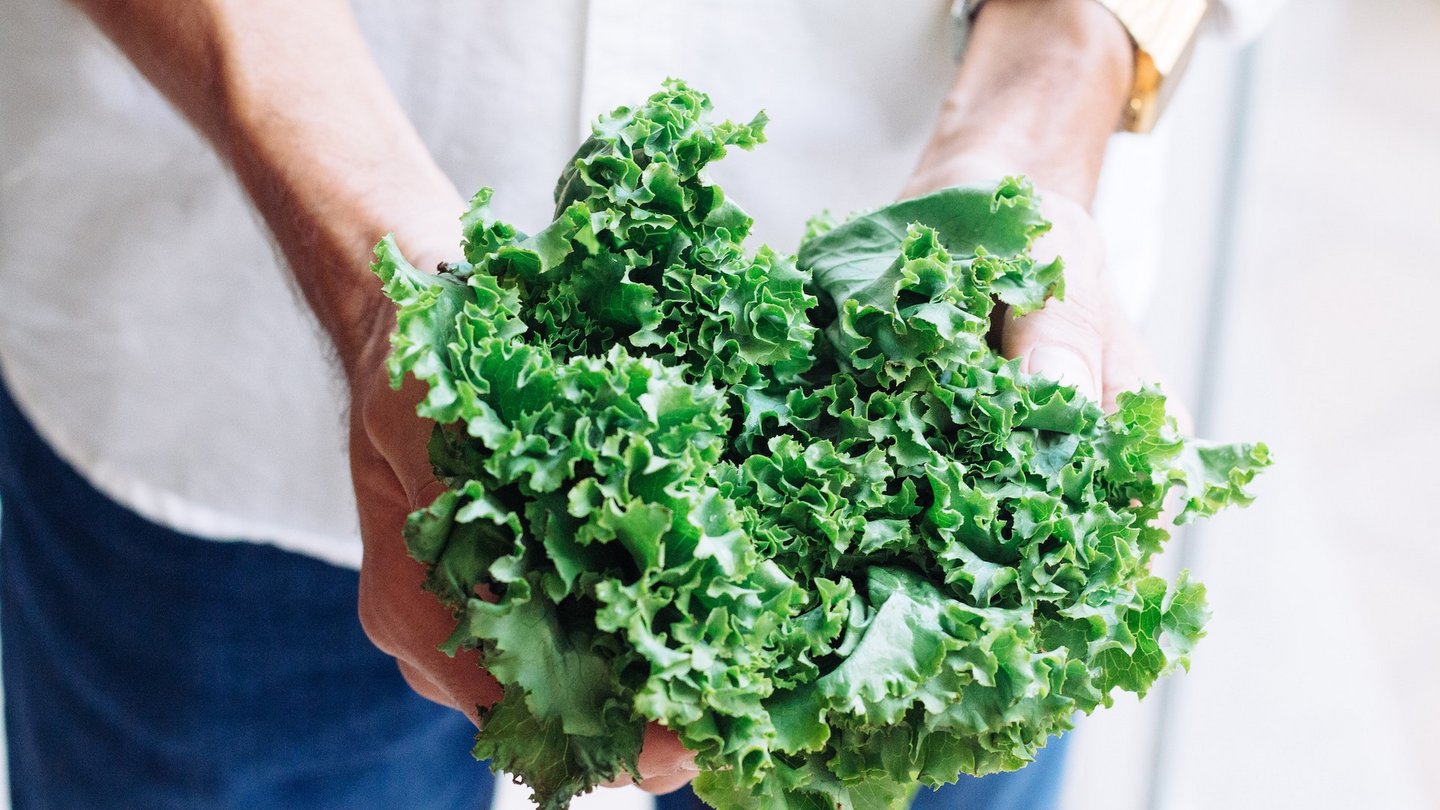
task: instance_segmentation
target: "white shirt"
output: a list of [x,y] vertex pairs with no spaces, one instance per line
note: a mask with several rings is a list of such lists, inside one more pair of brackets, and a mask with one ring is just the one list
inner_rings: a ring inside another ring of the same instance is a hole
[[[105,494],[153,521],[203,537],[267,542],[343,565],[358,566],[361,550],[346,459],[343,388],[321,331],[300,302],[257,216],[208,146],[77,12],[58,0],[11,0],[0,30],[0,367],[17,403],[59,454]],[[771,116],[768,145],[727,158],[714,174],[757,220],[755,240],[793,250],[807,217],[827,207],[841,214],[892,199],[915,164],[953,74],[949,0],[694,0],[529,0],[525,3],[356,0],[356,14],[385,76],[435,157],[463,193],[493,185],[499,215],[532,232],[549,220],[552,184],[597,113],[645,98],[672,74],[711,94],[721,115],[742,119],[765,107]],[[1118,141],[1106,170],[1099,205],[1101,220],[1125,221],[1127,234],[1155,234],[1161,141]],[[1155,244],[1112,239],[1112,274],[1142,279]],[[1256,20],[1275,0],[1230,3]],[[1141,299],[1144,283],[1122,285]],[[1124,196],[1104,190],[1120,180]]]

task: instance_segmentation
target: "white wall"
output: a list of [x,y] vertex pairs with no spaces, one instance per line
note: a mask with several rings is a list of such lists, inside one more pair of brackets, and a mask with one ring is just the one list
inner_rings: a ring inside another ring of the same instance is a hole
[[[1424,0],[1309,0],[1291,3],[1259,47],[1241,194],[1231,201],[1239,219],[1211,421],[1216,438],[1269,441],[1278,463],[1257,486],[1261,498],[1251,510],[1224,515],[1192,538],[1193,568],[1208,585],[1215,617],[1188,676],[1177,679],[1157,801],[1143,800],[1155,703],[1097,718],[1080,736],[1069,796],[1071,809],[1163,810],[1276,808],[1417,810],[1440,807],[1440,773],[1424,766],[1440,758],[1440,693],[1432,686],[1439,662],[1440,614],[1432,609],[1433,573],[1440,564],[1440,533],[1429,516],[1440,435],[1431,424],[1440,387],[1440,346],[1433,307],[1440,298],[1440,92],[1440,5]],[[1193,340],[1185,337],[1195,300],[1187,279],[1163,291],[1148,327],[1181,392],[1198,394]],[[1170,266],[1188,273],[1198,256],[1214,255],[1205,230],[1188,231],[1184,195],[1171,206]],[[1178,195],[1205,194],[1219,173],[1200,150],[1177,145],[1172,158]],[[1211,126],[1199,105],[1184,111],[1189,136],[1204,136]]]

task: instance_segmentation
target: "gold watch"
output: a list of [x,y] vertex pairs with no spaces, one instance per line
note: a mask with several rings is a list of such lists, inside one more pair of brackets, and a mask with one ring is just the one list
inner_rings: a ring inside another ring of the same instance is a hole
[[[1124,130],[1143,133],[1151,131],[1168,101],[1187,63],[1208,8],[1208,0],[1096,0],[1116,16],[1129,34],[1135,46],[1136,58],[1132,91],[1121,124]],[[952,15],[956,24],[956,48],[958,57],[967,42],[970,23],[985,0],[955,0]]]

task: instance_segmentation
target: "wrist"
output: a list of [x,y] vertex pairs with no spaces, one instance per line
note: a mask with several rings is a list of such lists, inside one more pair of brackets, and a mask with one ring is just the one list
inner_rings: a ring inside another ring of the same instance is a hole
[[359,63],[351,71],[362,75],[339,94],[329,89],[337,103],[307,104],[305,98],[322,97],[322,87],[303,93],[265,84],[267,77],[241,73],[227,88],[220,149],[265,221],[307,304],[331,339],[339,363],[352,386],[382,362],[393,314],[370,267],[374,245],[388,233],[394,233],[402,249],[424,269],[459,256],[459,218],[465,204],[449,179],[441,171],[377,75],[366,78]]
[[[397,305],[383,293],[381,280],[369,269],[374,257],[372,244],[367,252],[364,263],[366,291],[363,308],[358,313],[351,343],[347,348],[341,348],[337,339],[337,358],[353,397],[364,397],[389,391],[389,371],[386,364],[392,345],[392,336],[396,327]],[[456,247],[448,248],[435,243],[423,243],[413,239],[404,240],[402,231],[396,230],[395,238],[407,260],[420,272],[436,272],[440,264],[456,261],[461,256],[457,238],[448,241]],[[452,232],[458,232],[457,219],[443,224]]]
[[184,31],[174,38],[198,51],[194,58],[174,60],[166,52],[144,50],[157,77],[206,76],[203,94],[180,81],[171,96],[213,143],[218,154],[230,167],[268,227],[302,295],[331,340],[346,376],[354,383],[374,359],[377,331],[387,326],[388,305],[370,268],[373,246],[392,231],[407,254],[433,262],[458,255],[458,218],[465,204],[450,181],[438,167],[386,84],[346,3],[332,0],[295,5],[276,0],[187,5]]
[[[989,0],[977,10],[971,37],[981,45],[974,56],[967,55],[967,62],[995,64],[1021,62],[1038,65],[1059,64],[1071,69],[1071,82],[1079,89],[1123,100],[1132,86],[1135,54],[1134,45],[1123,24],[1101,3],[1094,0]],[[1080,86],[1082,78],[1088,86]]]
[[[371,373],[381,369],[394,319],[393,306],[371,269],[374,247],[385,235],[393,233],[402,251],[424,270],[433,270],[439,262],[459,259],[459,218],[465,205],[447,179],[427,183],[423,177],[397,177],[382,170],[359,170],[345,179],[339,166],[322,178],[307,171],[294,176],[275,172],[275,163],[242,168],[248,157],[235,161],[236,171],[262,215],[305,302],[334,347],[334,358],[351,385],[369,386]],[[398,159],[396,168],[414,164]],[[323,169],[314,163],[308,169]]]
[[1134,49],[1126,30],[1110,12],[1093,0],[990,0],[978,11],[965,57],[907,193],[917,193],[972,178],[975,168],[989,164],[999,174],[1024,174],[1041,186],[1089,204],[1108,140],[1123,115],[1133,79]]

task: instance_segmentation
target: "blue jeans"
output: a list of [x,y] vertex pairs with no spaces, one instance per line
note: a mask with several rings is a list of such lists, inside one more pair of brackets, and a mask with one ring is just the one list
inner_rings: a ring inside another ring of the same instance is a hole
[[12,801],[15,810],[133,808],[200,810],[207,808],[346,808],[490,808],[493,783],[488,767],[469,756],[473,728],[462,715],[423,700],[408,689],[392,660],[375,649],[362,632],[356,614],[357,573],[268,546],[196,539],[148,522],[96,492],[39,439],[0,386],[0,621]]

